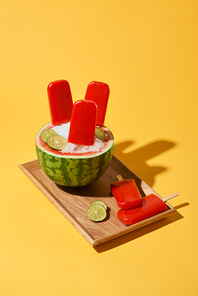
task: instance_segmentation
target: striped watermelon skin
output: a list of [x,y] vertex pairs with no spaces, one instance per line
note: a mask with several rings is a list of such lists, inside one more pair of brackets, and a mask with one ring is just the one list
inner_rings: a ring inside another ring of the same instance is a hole
[[81,187],[90,184],[100,178],[106,171],[110,163],[112,157],[113,151],[113,139],[109,147],[109,148],[99,154],[94,154],[90,157],[76,157],[78,156],[70,157],[66,157],[55,155],[53,155],[38,145],[36,145],[36,150],[39,162],[42,169],[47,176],[53,181],[57,184],[70,187]]

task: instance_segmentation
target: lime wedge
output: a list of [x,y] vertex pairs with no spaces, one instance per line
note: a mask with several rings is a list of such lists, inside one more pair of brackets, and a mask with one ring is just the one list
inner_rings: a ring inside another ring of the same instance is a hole
[[57,134],[52,134],[47,137],[47,145],[51,148],[57,150],[61,150],[65,148],[67,144],[67,142],[65,138]]
[[93,202],[92,203],[91,205],[95,204],[102,205],[105,209],[106,211],[107,209],[107,205],[105,204],[106,203],[100,200],[97,200]]
[[42,140],[46,143],[47,138],[49,135],[56,134],[56,132],[54,130],[50,129],[46,129],[42,131],[40,135]]
[[87,211],[87,215],[89,219],[95,222],[99,222],[104,220],[105,219],[107,214],[105,209],[102,205],[96,204],[94,204],[90,206]]
[[106,141],[106,135],[104,131],[99,127],[96,127],[95,130],[95,136],[99,139],[104,142]]

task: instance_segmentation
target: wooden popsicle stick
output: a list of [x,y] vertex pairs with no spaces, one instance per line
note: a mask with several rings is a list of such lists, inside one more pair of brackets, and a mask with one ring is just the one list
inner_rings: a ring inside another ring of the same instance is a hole
[[121,175],[117,175],[117,179],[118,181],[122,181],[123,179]]
[[174,194],[168,196],[164,198],[163,199],[164,202],[168,201],[168,200],[173,198],[179,195],[178,193],[174,193]]

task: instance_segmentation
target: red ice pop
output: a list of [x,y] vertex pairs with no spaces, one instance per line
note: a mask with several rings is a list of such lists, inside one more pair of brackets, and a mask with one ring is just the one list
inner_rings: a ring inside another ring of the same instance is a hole
[[126,225],[131,225],[136,223],[153,216],[158,214],[167,210],[167,206],[165,202],[160,198],[154,194],[150,194],[142,199],[142,205],[139,207],[133,209],[125,210],[121,209],[117,212],[117,216],[120,221]]
[[92,101],[79,100],[74,103],[73,108],[71,120],[70,129],[68,138],[68,142],[80,145],[84,145],[89,146],[94,144],[94,140],[95,130],[96,120],[97,108],[96,104]]
[[110,184],[110,186],[112,193],[115,198],[118,205],[121,209],[128,209],[135,208],[141,206],[142,202],[142,198],[135,181],[134,179],[124,179],[126,180],[121,180]]
[[48,85],[47,89],[49,104],[51,117],[51,121],[53,125],[61,125],[61,124],[69,122],[71,119],[73,104],[71,92],[69,84],[66,80],[59,80],[52,82]]
[[96,124],[101,125],[105,124],[104,123],[106,112],[109,95],[110,91],[109,86],[105,83],[93,81],[88,84],[88,85],[85,96],[85,100],[90,100],[95,102],[98,108],[97,113],[97,115]]

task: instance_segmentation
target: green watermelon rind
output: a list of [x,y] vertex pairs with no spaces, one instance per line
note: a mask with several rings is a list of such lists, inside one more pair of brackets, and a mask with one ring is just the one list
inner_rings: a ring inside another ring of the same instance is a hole
[[[49,153],[49,151],[45,151],[43,147],[39,147],[36,142],[36,150],[39,162],[42,169],[47,176],[53,181],[57,184],[69,187],[82,187],[92,183],[100,178],[106,171],[111,161],[112,156],[113,152],[113,139],[111,139],[109,144],[107,148],[102,151],[101,153],[97,153],[91,156],[82,156],[78,157],[76,155],[72,157],[67,155],[54,155],[53,153]],[[38,133],[36,137],[40,136],[38,131]]]

